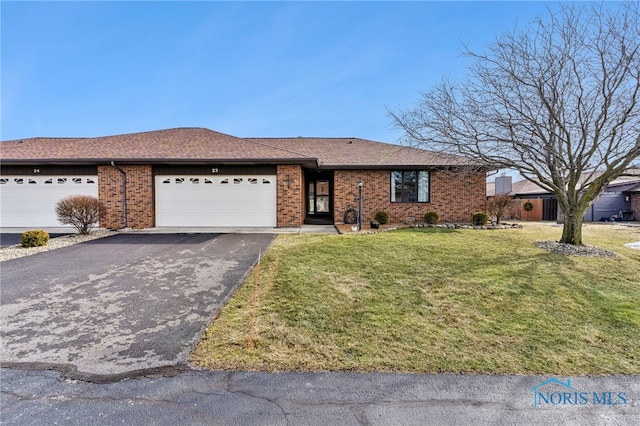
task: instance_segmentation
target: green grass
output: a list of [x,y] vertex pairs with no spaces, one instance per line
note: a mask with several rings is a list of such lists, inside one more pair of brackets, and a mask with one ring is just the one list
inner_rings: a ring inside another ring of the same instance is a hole
[[278,371],[291,370],[323,371],[336,370],[424,372],[460,372],[575,375],[586,374],[640,374],[640,251],[623,247],[624,243],[640,241],[640,229],[592,225],[584,227],[584,242],[618,253],[619,259],[571,257],[549,253],[534,246],[533,241],[559,239],[562,229],[548,225],[526,224],[524,229],[490,231],[431,229],[408,229],[369,235],[279,235],[261,262],[258,285],[254,348],[248,349],[255,271],[214,321],[191,356],[191,361],[206,368]]

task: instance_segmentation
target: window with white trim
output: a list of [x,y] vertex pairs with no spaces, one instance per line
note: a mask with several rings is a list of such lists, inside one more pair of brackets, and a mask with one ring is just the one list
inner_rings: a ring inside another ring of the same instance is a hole
[[391,171],[391,202],[402,202],[406,203],[425,202],[430,202],[429,183],[429,171],[421,170],[404,170],[400,171]]

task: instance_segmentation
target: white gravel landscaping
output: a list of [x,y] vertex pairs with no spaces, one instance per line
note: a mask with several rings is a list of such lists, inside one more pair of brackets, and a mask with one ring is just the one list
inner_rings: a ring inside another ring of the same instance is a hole
[[624,245],[624,246],[632,249],[636,249],[640,250],[640,242],[636,242],[632,243],[629,243]]
[[115,231],[103,230],[92,231],[89,235],[71,234],[50,239],[45,246],[28,248],[24,248],[20,245],[16,245],[2,248],[0,250],[0,262],[31,255],[88,241],[106,237],[117,234]]

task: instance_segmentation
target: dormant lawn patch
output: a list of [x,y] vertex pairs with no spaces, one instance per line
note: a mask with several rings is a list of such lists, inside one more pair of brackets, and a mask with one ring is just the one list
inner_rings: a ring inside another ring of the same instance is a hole
[[[525,224],[525,228],[486,232],[462,229],[405,229],[368,235],[279,235],[261,261],[257,292],[255,276],[251,276],[214,321],[191,357],[192,362],[205,368],[278,371],[291,370],[324,371],[328,370],[503,373],[576,375],[585,374],[640,374],[640,251],[623,246],[640,239],[639,228],[593,225],[584,227],[585,243],[616,253],[618,258],[567,256],[536,248],[535,241],[558,240],[562,228],[547,225]],[[248,343],[255,292],[255,322],[253,350]]]

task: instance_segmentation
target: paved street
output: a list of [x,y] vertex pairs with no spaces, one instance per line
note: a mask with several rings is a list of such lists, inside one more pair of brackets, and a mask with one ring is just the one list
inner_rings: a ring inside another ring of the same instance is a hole
[[[190,371],[173,377],[139,378],[107,384],[65,380],[56,371],[26,371],[4,368],[1,373],[2,399],[2,423],[10,425],[84,425],[89,424],[112,425],[339,425],[556,425],[637,425],[640,418],[640,377],[617,376],[601,378],[571,378],[571,386],[589,398],[588,404],[550,404],[534,407],[532,388],[549,379],[541,376],[509,376],[330,373],[300,373],[220,372]],[[618,399],[602,399],[612,404],[593,404],[592,392],[617,397],[619,392],[625,392],[627,403],[621,406]],[[562,386],[549,385],[555,402],[563,392]],[[574,401],[571,391],[568,400]]]
[[223,305],[257,260],[259,249],[265,249],[273,238],[272,234],[171,234],[138,235],[121,234],[114,236],[4,262],[2,266],[2,291],[0,329],[3,345],[0,359],[4,366],[56,367],[71,377],[94,380],[127,377],[148,369],[184,367],[189,353],[216,311]]

